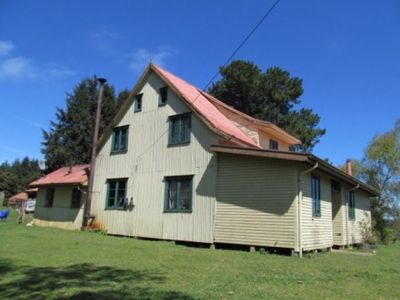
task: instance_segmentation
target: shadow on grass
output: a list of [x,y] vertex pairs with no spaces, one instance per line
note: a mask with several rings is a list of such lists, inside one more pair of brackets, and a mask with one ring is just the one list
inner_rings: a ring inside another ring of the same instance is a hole
[[0,299],[95,299],[99,300],[112,299],[174,299],[195,300],[192,296],[187,295],[178,291],[164,291],[154,288],[165,282],[165,277],[159,274],[150,272],[119,269],[106,266],[98,266],[86,263],[57,268],[50,267],[36,268],[25,266],[13,266],[12,263],[0,260],[0,270],[1,274],[0,285]]

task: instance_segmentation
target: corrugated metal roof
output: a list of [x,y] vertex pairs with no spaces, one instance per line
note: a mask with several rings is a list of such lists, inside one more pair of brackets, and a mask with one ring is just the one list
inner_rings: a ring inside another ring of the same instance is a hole
[[9,201],[23,200],[27,200],[28,198],[28,193],[24,192],[23,192],[21,193],[20,193],[9,198]]
[[262,148],[251,139],[251,138],[246,135],[237,127],[203,95],[205,93],[182,79],[151,63],[150,68],[160,75],[163,79],[169,83],[171,87],[174,87],[177,93],[193,107],[201,116],[205,117],[212,127],[223,132],[229,136],[233,137],[244,143],[257,148]]
[[24,200],[30,199],[29,198],[30,194],[36,193],[38,190],[38,188],[31,188],[33,189],[29,189],[24,192],[17,194],[9,198],[9,201]]
[[89,164],[85,165],[80,165],[68,167],[64,167],[57,170],[29,184],[30,187],[36,187],[52,185],[72,185],[81,184],[83,185],[87,183],[89,176],[90,169],[90,165]]
[[[148,77],[150,72],[154,72],[162,78],[171,88],[176,93],[182,97],[182,98],[206,124],[212,130],[222,137],[227,139],[234,143],[243,146],[262,149],[251,137],[247,135],[234,124],[224,112],[221,108],[225,104],[189,83],[154,64],[152,62],[142,75],[129,96],[127,101],[123,104],[120,110],[100,138],[97,146],[101,148],[112,133],[112,129],[122,118],[131,105],[134,100],[133,96],[139,91],[143,83]],[[234,114],[251,119],[251,123],[255,124],[261,129],[267,126],[285,141],[292,145],[302,142],[271,123],[255,119],[229,107],[229,111]],[[257,122],[261,122],[259,127]]]

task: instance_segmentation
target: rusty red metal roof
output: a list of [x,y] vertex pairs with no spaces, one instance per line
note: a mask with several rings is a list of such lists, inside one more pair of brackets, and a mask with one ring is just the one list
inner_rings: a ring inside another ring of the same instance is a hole
[[9,201],[23,200],[27,200],[28,198],[28,193],[24,192],[23,192],[21,193],[20,193],[9,198]]
[[261,148],[258,144],[245,134],[236,126],[204,96],[205,92],[204,92],[180,78],[153,64],[149,66],[174,88],[196,111],[208,121],[213,128],[249,146]]
[[29,196],[38,191],[38,188],[31,188],[33,189],[29,189],[24,192],[17,194],[9,198],[9,201],[14,202],[12,201],[21,200],[25,200],[29,199]]
[[80,165],[68,167],[64,167],[57,170],[29,184],[30,187],[36,187],[52,185],[76,185],[80,184],[83,185],[87,184],[88,178],[89,178],[90,166],[89,164],[85,165]]

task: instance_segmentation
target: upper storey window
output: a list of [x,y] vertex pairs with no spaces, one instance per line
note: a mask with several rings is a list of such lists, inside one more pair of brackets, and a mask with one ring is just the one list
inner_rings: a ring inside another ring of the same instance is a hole
[[112,146],[112,153],[126,152],[127,150],[128,136],[128,126],[123,126],[125,127],[119,127],[114,129],[113,133]]
[[168,98],[168,87],[166,86],[167,87],[163,87],[159,89],[159,106],[163,106],[166,105]]

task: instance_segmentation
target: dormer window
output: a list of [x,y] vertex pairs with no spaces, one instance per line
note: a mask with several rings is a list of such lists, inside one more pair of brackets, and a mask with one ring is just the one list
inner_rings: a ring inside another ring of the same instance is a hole
[[270,139],[270,143],[269,148],[272,150],[278,150],[278,142],[274,141],[275,140]]
[[166,105],[168,97],[168,87],[166,86],[167,87],[163,87],[159,89],[159,106],[163,106]]

